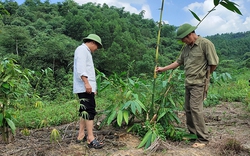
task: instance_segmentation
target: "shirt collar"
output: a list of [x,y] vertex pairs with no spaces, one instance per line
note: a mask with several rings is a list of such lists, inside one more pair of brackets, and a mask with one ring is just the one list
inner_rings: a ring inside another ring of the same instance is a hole
[[91,51],[88,46],[84,43],[82,45],[86,47],[89,52],[91,53]]
[[198,37],[194,43],[195,45],[199,45],[201,38],[198,34]]

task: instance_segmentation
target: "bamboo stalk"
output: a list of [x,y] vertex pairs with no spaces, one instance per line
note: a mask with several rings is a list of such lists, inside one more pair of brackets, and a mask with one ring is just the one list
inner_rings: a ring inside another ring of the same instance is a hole
[[153,86],[152,101],[150,109],[150,116],[151,118],[154,114],[154,103],[155,89],[156,79],[157,77],[156,70],[158,63],[158,57],[159,53],[158,53],[160,41],[161,28],[162,24],[162,16],[164,4],[164,0],[162,0],[162,4],[160,10],[161,10],[160,15],[160,20],[158,24],[159,24],[159,26],[157,38],[156,50],[155,61],[154,76]]

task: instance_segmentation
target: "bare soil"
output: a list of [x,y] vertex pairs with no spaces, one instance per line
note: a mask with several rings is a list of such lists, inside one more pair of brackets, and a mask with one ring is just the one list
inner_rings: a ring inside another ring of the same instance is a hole
[[[55,127],[30,130],[30,136],[25,136],[21,133],[21,129],[17,130],[17,134],[12,142],[8,144],[3,144],[0,139],[0,155],[3,156],[142,156],[146,155],[159,156],[165,155],[166,156],[217,156],[221,155],[234,156],[250,156],[250,112],[245,110],[243,103],[223,103],[214,107],[204,108],[206,122],[211,138],[209,144],[201,148],[193,148],[192,146],[193,142],[185,141],[178,142],[168,141],[164,142],[162,141],[158,141],[147,150],[137,148],[140,142],[140,138],[138,136],[128,133],[123,129],[115,129],[112,127],[108,127],[94,132],[97,138],[104,141],[105,145],[102,149],[89,149],[85,143],[77,144],[75,141],[78,130],[78,123],[72,123]],[[50,137],[51,131],[55,128],[59,130],[62,140],[57,142],[51,142]],[[184,112],[179,112],[180,118],[183,122],[183,127],[185,127],[185,117]]]

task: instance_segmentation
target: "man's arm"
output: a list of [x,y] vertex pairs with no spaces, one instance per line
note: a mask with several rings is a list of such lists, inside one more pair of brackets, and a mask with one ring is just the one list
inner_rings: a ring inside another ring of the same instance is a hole
[[85,76],[81,76],[81,78],[85,85],[86,91],[87,93],[91,93],[92,92],[92,88],[90,84],[89,83],[88,78]]
[[171,64],[164,67],[158,67],[156,68],[156,72],[162,72],[168,70],[177,68],[177,67],[181,64],[177,63],[177,61],[176,61]]
[[215,70],[217,66],[215,65],[210,65],[210,74]]

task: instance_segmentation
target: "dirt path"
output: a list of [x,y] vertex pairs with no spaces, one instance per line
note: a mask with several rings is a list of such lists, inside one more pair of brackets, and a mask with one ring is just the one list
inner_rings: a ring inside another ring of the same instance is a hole
[[[146,151],[142,149],[136,149],[140,142],[140,140],[137,136],[127,133],[123,130],[116,130],[112,128],[106,128],[96,132],[100,140],[104,140],[105,144],[104,148],[99,150],[87,148],[86,143],[76,144],[75,140],[77,132],[77,123],[73,123],[56,127],[45,128],[41,129],[31,130],[29,136],[25,136],[21,134],[21,131],[18,131],[14,141],[9,144],[4,144],[0,143],[0,156],[7,156],[63,156],[144,156],[142,155],[160,156],[164,155],[169,156],[217,156],[221,155],[234,156],[234,155],[241,156],[250,156],[250,113],[244,110],[243,104],[239,103],[224,103],[215,107],[205,108],[205,116],[211,139],[210,143],[206,146],[202,148],[193,148],[190,146],[194,143],[184,141],[180,142],[173,142],[169,141],[165,142],[157,141],[157,151],[151,150]],[[53,128],[58,129],[63,141],[51,143],[50,140],[50,134]],[[180,119],[185,120],[184,116]]]

